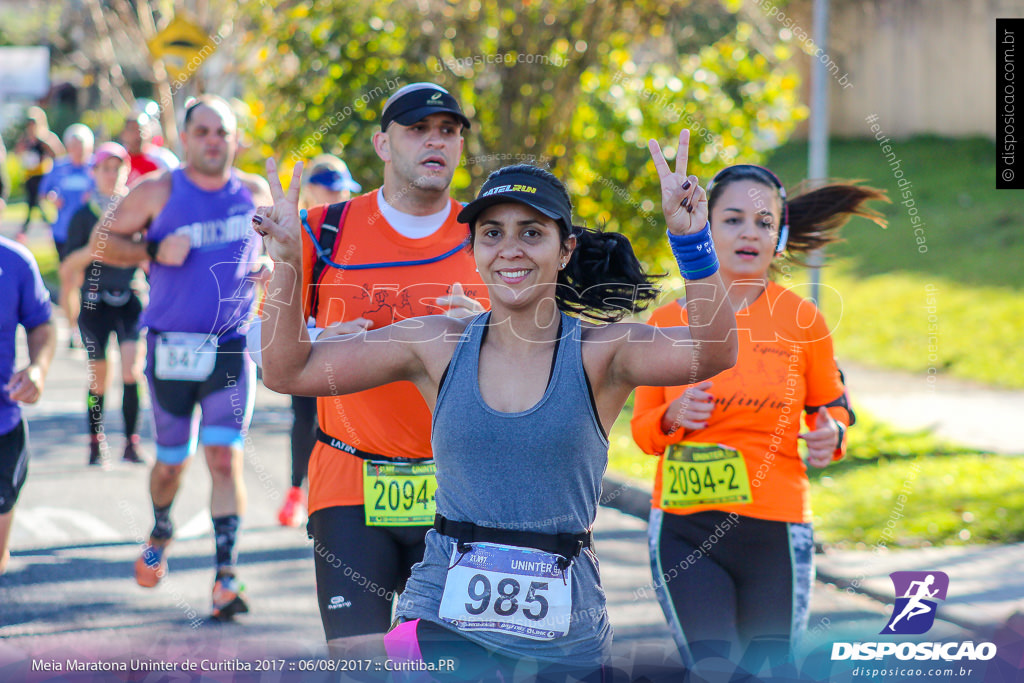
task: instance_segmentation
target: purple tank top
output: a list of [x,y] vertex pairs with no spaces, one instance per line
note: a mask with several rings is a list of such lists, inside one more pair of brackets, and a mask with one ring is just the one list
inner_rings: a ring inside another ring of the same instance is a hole
[[255,206],[250,192],[233,170],[225,186],[215,191],[203,190],[192,183],[181,168],[172,172],[172,189],[166,205],[150,224],[147,237],[151,241],[158,241],[173,233],[184,232],[191,237],[191,250],[183,266],[169,266],[152,262],[150,272],[150,300],[143,316],[143,324],[158,332],[210,333],[224,340],[239,336],[237,329],[245,320],[253,302],[253,284],[247,276],[258,254],[259,240],[250,225]]

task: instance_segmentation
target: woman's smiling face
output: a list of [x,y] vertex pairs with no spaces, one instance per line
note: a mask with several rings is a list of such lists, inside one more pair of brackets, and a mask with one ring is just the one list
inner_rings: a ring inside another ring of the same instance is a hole
[[481,277],[489,287],[493,305],[496,300],[510,307],[519,308],[531,303],[539,296],[552,296],[558,272],[571,253],[576,239],[571,236],[566,244],[562,244],[559,224],[553,219],[525,204],[516,201],[492,205],[481,212],[475,224],[474,254]]

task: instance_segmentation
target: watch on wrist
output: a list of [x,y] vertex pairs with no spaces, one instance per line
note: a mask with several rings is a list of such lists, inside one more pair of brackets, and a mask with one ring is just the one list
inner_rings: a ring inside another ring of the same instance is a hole
[[152,261],[156,261],[160,243],[159,241],[148,241],[146,244],[146,251],[148,255]]
[[842,448],[846,432],[846,426],[837,420],[835,421],[837,428],[838,432],[838,436],[836,445],[834,450],[838,451]]

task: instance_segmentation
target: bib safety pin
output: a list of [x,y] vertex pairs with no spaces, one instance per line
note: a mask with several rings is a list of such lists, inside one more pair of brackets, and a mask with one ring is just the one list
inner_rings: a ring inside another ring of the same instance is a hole
[[468,553],[472,551],[472,546],[458,539],[457,544],[457,550],[460,554],[457,560],[452,565],[448,567],[448,571],[454,569]]

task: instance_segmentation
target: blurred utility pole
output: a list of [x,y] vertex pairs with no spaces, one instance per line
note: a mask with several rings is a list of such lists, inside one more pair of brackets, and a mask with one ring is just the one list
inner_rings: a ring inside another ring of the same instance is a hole
[[[829,75],[824,62],[820,59],[814,58],[811,69],[810,119],[808,158],[808,179],[813,183],[822,181],[828,177],[828,126],[829,122],[828,93]],[[828,24],[829,0],[813,0],[813,39],[824,55],[828,55]],[[809,255],[808,264],[812,266],[810,273],[811,281],[810,298],[819,305],[820,275],[820,267],[824,262],[824,252],[819,249]]]

